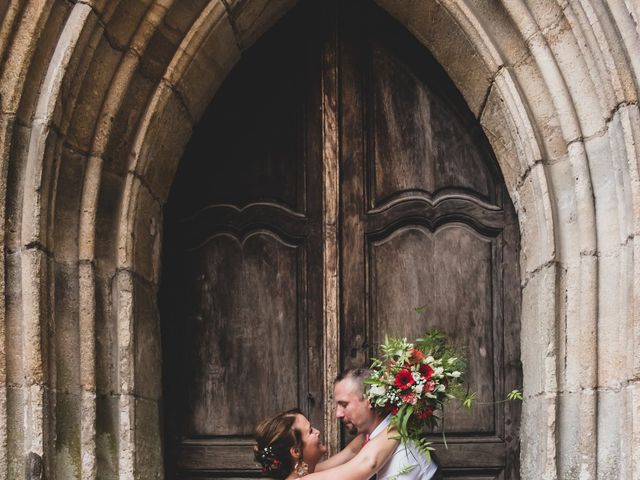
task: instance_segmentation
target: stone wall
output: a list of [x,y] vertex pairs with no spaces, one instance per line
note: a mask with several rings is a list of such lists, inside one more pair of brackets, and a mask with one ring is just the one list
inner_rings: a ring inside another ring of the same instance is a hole
[[[286,0],[0,0],[0,217],[3,252],[0,263],[0,479],[37,478],[42,468],[49,479],[162,478],[159,320],[155,297],[158,283],[162,211],[174,171],[193,127],[243,50],[253,44],[295,2]],[[640,479],[640,242],[634,238],[640,226],[640,112],[637,105],[640,80],[640,3],[636,0],[380,0],[378,4],[403,24],[439,59],[478,117],[494,149],[518,213],[522,238],[522,347],[525,395],[522,438],[522,479]]]

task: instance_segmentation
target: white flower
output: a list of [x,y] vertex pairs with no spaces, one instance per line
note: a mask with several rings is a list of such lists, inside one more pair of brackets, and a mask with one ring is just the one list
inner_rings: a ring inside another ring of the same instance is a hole
[[448,361],[449,364],[453,364],[456,360],[457,362],[457,357],[451,357]]
[[426,357],[424,363],[431,364],[429,363],[433,363],[434,359],[434,357],[430,355]]
[[422,376],[420,373],[421,372],[412,372],[412,376],[414,380],[416,382],[420,380]]
[[381,407],[385,406],[386,402],[387,404],[387,399],[384,397],[379,397],[376,402],[376,406]]
[[369,390],[369,394],[373,396],[380,396],[385,394],[386,393],[386,389],[384,385],[372,385]]
[[444,373],[444,368],[442,367],[436,367],[434,370],[434,374],[437,375],[442,375],[443,371]]
[[417,394],[421,394],[423,390],[424,386],[424,384],[422,383],[420,383],[416,385],[415,384],[414,391]]
[[460,377],[461,376],[461,372],[457,371],[453,371],[450,375],[451,377],[456,378]]

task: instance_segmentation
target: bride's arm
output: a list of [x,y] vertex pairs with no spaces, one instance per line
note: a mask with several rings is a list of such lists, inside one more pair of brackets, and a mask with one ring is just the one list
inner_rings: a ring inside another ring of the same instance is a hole
[[307,480],[333,480],[337,478],[344,480],[367,480],[381,468],[388,460],[397,446],[399,445],[399,441],[392,438],[396,436],[397,431],[394,429],[380,434],[370,441],[362,448],[358,454],[345,464],[332,468],[311,474],[305,477]]
[[343,464],[352,459],[361,449],[364,443],[364,434],[359,434],[351,440],[347,446],[339,452],[326,460],[316,465],[315,472],[323,471]]

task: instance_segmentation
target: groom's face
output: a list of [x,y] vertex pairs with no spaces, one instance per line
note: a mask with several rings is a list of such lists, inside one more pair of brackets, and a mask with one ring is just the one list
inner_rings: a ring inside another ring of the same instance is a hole
[[356,381],[348,377],[334,384],[334,397],[336,404],[336,417],[341,420],[348,432],[353,435],[360,433],[370,433],[369,428],[374,417],[374,413],[368,401],[362,393],[361,388]]

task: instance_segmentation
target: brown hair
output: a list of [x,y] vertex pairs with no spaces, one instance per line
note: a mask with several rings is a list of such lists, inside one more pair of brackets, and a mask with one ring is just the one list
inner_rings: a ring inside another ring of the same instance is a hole
[[298,409],[293,409],[281,413],[262,421],[256,428],[254,436],[257,444],[254,448],[254,458],[262,467],[262,474],[278,479],[284,479],[290,474],[294,467],[294,463],[290,451],[291,447],[299,449],[302,453],[303,444],[301,432],[293,427],[297,415],[303,413]]

